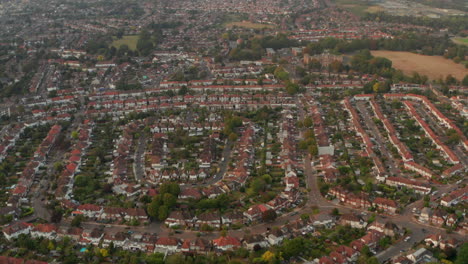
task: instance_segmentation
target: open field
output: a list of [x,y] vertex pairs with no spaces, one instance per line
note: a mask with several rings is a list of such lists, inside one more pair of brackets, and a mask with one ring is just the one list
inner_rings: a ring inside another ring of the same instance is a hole
[[118,49],[120,46],[125,44],[128,45],[129,49],[132,50],[136,50],[136,47],[139,36],[137,35],[126,35],[128,36],[124,36],[120,39],[116,39],[112,42],[111,46],[113,46]]
[[454,38],[451,40],[457,44],[464,45],[468,45],[468,38]]
[[243,22],[232,22],[225,24],[225,27],[230,28],[234,27],[234,26],[247,28],[254,29],[270,28],[274,28],[274,26],[272,25],[266,24],[254,23],[246,21],[241,21]]
[[[367,13],[380,12],[385,12],[393,15],[404,16],[422,16],[435,17],[457,15],[466,15],[465,11],[453,9],[447,9],[448,7],[444,5],[439,8],[435,7],[439,4],[429,5],[424,4],[424,1],[391,0],[372,1],[362,0],[333,0],[336,4],[336,5],[357,15],[362,16]],[[451,6],[452,8],[460,5],[456,4]],[[428,1],[429,4],[432,1]]]
[[441,56],[429,56],[416,54],[409,52],[381,51],[372,51],[372,56],[384,57],[390,59],[393,63],[393,67],[401,70],[406,74],[410,75],[414,72],[418,72],[420,74],[427,75],[431,79],[437,79],[440,77],[446,78],[445,77],[450,74],[460,80],[464,78],[468,71],[462,64],[458,64]]
[[379,6],[371,6],[369,7],[365,10],[365,11],[369,13],[374,13],[383,12],[385,9],[383,7]]
[[366,3],[360,1],[352,0],[335,0],[336,4],[340,7],[349,11],[355,14],[355,15],[362,16],[366,13],[371,13],[384,11],[384,8],[381,7],[376,5],[370,5]]

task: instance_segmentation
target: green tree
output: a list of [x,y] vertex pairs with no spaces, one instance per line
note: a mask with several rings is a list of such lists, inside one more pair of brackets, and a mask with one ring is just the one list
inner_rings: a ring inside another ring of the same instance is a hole
[[313,247],[312,241],[304,238],[305,237],[296,237],[296,238],[289,240],[285,240],[283,244],[279,249],[285,259],[289,259],[292,257],[298,257],[302,256],[311,250]]
[[158,219],[159,212],[159,208],[162,204],[162,202],[159,195],[156,195],[151,202],[147,206],[147,212],[149,216],[153,219]]
[[145,56],[149,55],[154,47],[153,43],[151,39],[151,36],[147,30],[143,30],[140,34],[139,38],[137,42],[137,49],[140,53],[141,55]]
[[84,220],[84,216],[82,215],[78,215],[74,217],[71,223],[71,226],[76,227],[80,227],[83,220]]
[[313,123],[312,119],[310,119],[312,118],[308,116],[304,119],[303,124],[303,126],[307,128],[308,128],[312,127]]
[[168,208],[172,208],[176,205],[177,201],[177,198],[173,195],[169,193],[165,193],[163,197],[163,204],[167,206]]
[[232,132],[230,133],[228,139],[229,137],[229,141],[233,142],[237,140],[238,137],[236,133]]
[[455,264],[468,264],[468,242],[465,242],[460,248],[458,252],[457,257],[454,263]]
[[262,213],[262,220],[265,222],[272,222],[277,218],[277,214],[275,210],[271,209],[269,209]]
[[288,94],[293,95],[297,93],[298,91],[299,93],[299,85],[295,83],[293,83],[288,81],[286,85],[286,90]]
[[163,205],[159,207],[158,212],[158,218],[160,221],[164,221],[168,216],[169,212],[169,210],[168,206],[164,205]]
[[188,91],[187,85],[186,87],[185,85],[181,87],[178,92],[178,95],[182,95],[182,96],[187,94],[189,90]]
[[71,136],[73,139],[78,139],[79,135],[78,131],[72,131]]
[[250,187],[252,190],[253,194],[259,194],[257,193],[261,192],[265,191],[266,185],[266,183],[264,179],[262,178],[256,178],[251,182]]
[[184,256],[183,256],[179,254],[176,254],[168,256],[165,262],[167,264],[175,264],[188,263],[185,260]]
[[468,86],[468,74],[466,75],[465,76],[462,81],[462,85],[464,86]]
[[331,211],[331,215],[335,216],[339,216],[340,214],[339,209],[337,208],[333,208],[332,213]]
[[164,255],[160,253],[154,253],[156,254],[151,254],[147,256],[146,255],[145,262],[148,264],[164,264]]

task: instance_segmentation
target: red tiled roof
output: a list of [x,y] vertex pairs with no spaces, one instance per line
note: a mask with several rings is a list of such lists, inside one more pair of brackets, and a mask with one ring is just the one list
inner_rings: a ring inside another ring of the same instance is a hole
[[178,245],[178,240],[176,238],[166,237],[162,237],[158,239],[155,244],[157,245],[174,246]]
[[241,243],[237,238],[229,236],[225,236],[227,237],[222,237],[213,240],[213,244],[219,247],[230,246],[236,246],[240,247],[241,245]]
[[77,210],[82,211],[100,211],[101,209],[101,207],[93,204],[85,204],[78,206]]

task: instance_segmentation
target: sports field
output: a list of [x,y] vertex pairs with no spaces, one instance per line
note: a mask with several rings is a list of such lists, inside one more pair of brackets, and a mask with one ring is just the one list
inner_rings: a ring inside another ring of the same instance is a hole
[[128,45],[129,49],[132,50],[136,50],[136,47],[139,36],[137,35],[126,35],[128,36],[124,36],[120,39],[116,39],[112,42],[111,46],[113,46],[118,49],[120,46],[125,44]]
[[444,78],[450,74],[459,80],[463,79],[468,72],[468,70],[462,64],[458,64],[441,56],[429,56],[416,54],[409,52],[383,51],[372,51],[372,56],[384,57],[391,60],[394,68],[402,70],[406,74],[411,75],[414,71],[427,76],[431,79],[437,79],[440,77]]

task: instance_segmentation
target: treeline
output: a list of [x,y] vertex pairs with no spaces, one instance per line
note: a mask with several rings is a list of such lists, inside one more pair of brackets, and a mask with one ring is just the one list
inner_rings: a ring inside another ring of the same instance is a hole
[[384,77],[391,78],[393,74],[394,70],[392,68],[392,61],[386,58],[380,57],[373,57],[369,50],[363,50],[357,54],[352,58],[351,63],[350,69],[355,70],[353,71],[371,74],[376,74]]
[[277,50],[277,49],[288,48],[292,47],[299,46],[299,43],[295,40],[290,39],[284,34],[279,34],[275,36],[268,36],[261,38],[253,38],[249,40],[245,40],[235,48],[231,50],[228,57],[232,60],[257,60],[261,58],[266,48],[271,48]]
[[396,16],[388,14],[384,12],[380,12],[376,13],[366,13],[363,18],[364,20],[375,21],[387,22],[391,23],[410,24],[414,25],[430,27],[436,29],[440,29],[449,28],[450,33],[457,34],[462,33],[462,31],[466,31],[468,28],[468,17],[464,16],[449,16],[437,18],[422,17],[406,16]]
[[34,74],[34,72],[30,72],[32,73],[28,73],[22,77],[21,78],[18,82],[15,82],[9,85],[0,83],[0,97],[9,97],[13,95],[16,95],[25,94],[28,90],[30,83],[31,80]]
[[[89,41],[85,48],[88,53],[102,55],[106,61],[115,57],[119,59],[119,63],[126,61],[133,56],[148,56],[160,42],[162,37],[162,28],[168,28],[177,26],[177,23],[173,23],[157,24],[153,23],[143,30],[139,34],[135,51],[131,50],[128,45],[124,44],[117,48],[109,45],[113,42],[112,36],[108,35],[99,35]],[[124,37],[124,30],[120,29],[115,32],[117,39]]]
[[455,9],[464,11],[468,12],[468,7],[466,1],[467,0],[412,0],[415,2],[439,8],[448,9]]
[[[381,82],[376,81],[366,84],[365,89],[366,93],[379,92],[384,92],[389,91],[391,83],[405,82],[421,84],[425,84],[430,80],[427,76],[418,74],[416,71],[411,76],[405,75],[402,71],[392,67],[392,63],[389,59],[381,57],[374,57],[368,49],[363,49],[352,56],[350,62],[345,64],[337,60],[332,62],[328,67],[324,67],[317,59],[312,59],[310,63],[306,66],[310,70],[328,70],[329,72],[340,73],[347,73],[351,76],[358,72],[360,73],[373,75],[376,80],[379,76],[387,79],[387,81]],[[311,84],[320,79],[320,76],[315,74],[308,74],[305,68],[297,67],[296,71],[299,77],[301,77],[300,83],[303,85]],[[436,83],[443,85],[455,85],[460,83],[463,85],[468,82],[468,76],[460,82],[451,75],[448,75],[445,80],[437,80]]]
[[155,27],[152,31],[152,33],[147,29],[142,30],[142,31],[137,42],[137,46],[136,47],[141,56],[147,56],[152,52],[154,48],[160,41],[160,39],[162,35],[161,30],[155,26]]
[[424,55],[440,55],[452,60],[457,63],[464,61],[465,56],[468,56],[468,47],[463,45],[456,45],[449,39],[445,37],[438,38],[420,34],[406,33],[391,39],[380,39],[376,40],[366,39],[361,39],[349,41],[332,38],[323,39],[318,42],[311,43],[307,45],[305,52],[311,55],[320,54],[327,50],[331,50],[334,53],[351,53],[356,51],[365,49],[374,50],[379,50],[402,51],[418,52]]
[[92,54],[96,54],[107,55],[109,51],[109,45],[112,41],[112,40],[111,36],[103,35],[99,35],[92,39],[87,42],[86,48],[86,52]]

